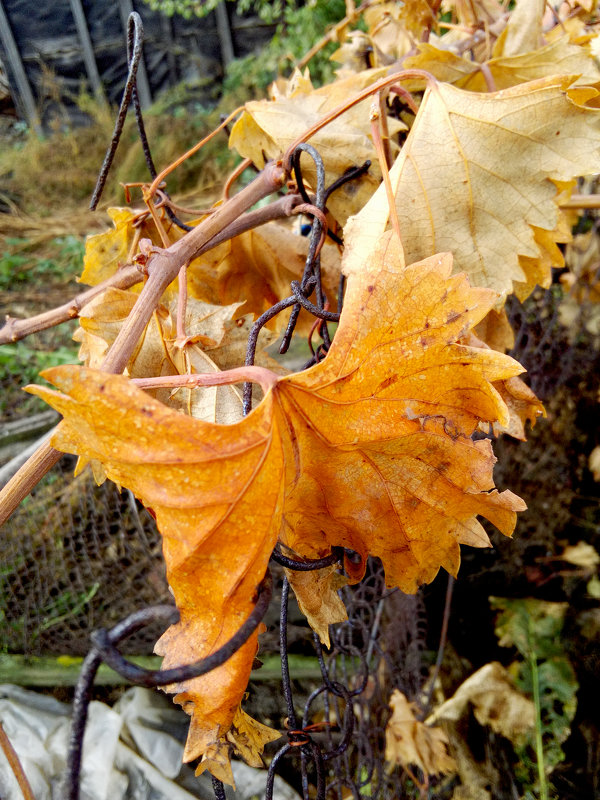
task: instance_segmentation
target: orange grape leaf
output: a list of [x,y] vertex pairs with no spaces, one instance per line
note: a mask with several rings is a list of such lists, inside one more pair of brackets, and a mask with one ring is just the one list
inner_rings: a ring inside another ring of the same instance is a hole
[[[596,91],[571,86],[572,78],[556,77],[526,83],[500,92],[483,94],[467,92],[445,83],[427,89],[409,136],[390,172],[405,253],[409,263],[443,250],[453,252],[456,271],[465,271],[473,285],[490,287],[503,296],[509,292],[549,281],[550,243],[536,234],[536,229],[562,237],[556,183],[600,171],[600,111],[579,104]],[[360,247],[365,235],[375,241],[387,225],[389,213],[385,188],[381,186],[362,211],[349,221],[345,231],[346,249],[354,250],[354,238],[358,243],[356,256],[346,255],[343,262],[346,275],[361,269]]]
[[[360,555],[360,564],[348,561],[345,568],[353,580],[361,579],[369,553],[382,558],[388,583],[410,593],[444,567],[455,575],[460,561],[459,543],[485,547],[490,543],[476,515],[484,516],[508,536],[524,503],[508,490],[498,494],[491,477],[495,460],[489,441],[470,438],[481,421],[507,423],[507,408],[491,383],[518,374],[523,368],[506,355],[455,343],[484,317],[496,298],[492,291],[471,287],[463,274],[451,277],[452,257],[444,253],[405,268],[397,240],[386,232],[375,249],[364,249],[365,270],[350,277],[340,324],[327,358],[303,373],[276,378],[260,405],[237,425],[215,425],[177,413],[147,395],[126,378],[75,366],[55,367],[44,374],[60,391],[37,387],[31,389],[64,414],[52,444],[59,449],[101,460],[110,478],[127,487],[154,510],[163,537],[168,576],[182,619],[162,636],[156,650],[165,656],[164,667],[192,662],[211,653],[230,638],[248,616],[277,538],[303,557],[321,556],[335,545],[350,548]],[[256,633],[227,663],[207,675],[173,688],[177,699],[192,716],[186,759],[196,758],[226,736],[245,689],[256,649]]]
[[[522,441],[526,441],[525,427],[528,420],[533,428],[540,417],[546,417],[546,412],[542,403],[529,386],[519,377],[515,376],[494,383],[495,387],[507,406],[509,417],[508,422],[504,423],[497,422],[493,423],[493,431],[496,436],[505,433]],[[464,344],[477,347],[491,347],[486,342],[479,339],[473,332],[463,339]]]
[[493,429],[496,436],[503,432],[522,441],[526,440],[525,427],[526,421],[530,422],[532,428],[540,417],[546,417],[546,412],[542,403],[529,386],[516,376],[494,384],[506,404],[510,415],[509,423],[505,426],[495,423]]

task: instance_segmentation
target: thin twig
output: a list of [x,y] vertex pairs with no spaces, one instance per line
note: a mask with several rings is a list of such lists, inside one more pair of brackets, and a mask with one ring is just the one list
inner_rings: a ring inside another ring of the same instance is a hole
[[370,116],[372,137],[380,165],[389,206],[389,215],[392,226],[397,236],[400,247],[402,247],[402,240],[395,198],[390,178],[388,164],[379,126],[380,115],[379,106],[375,101],[372,106]]
[[5,756],[22,793],[24,800],[35,800],[33,792],[24,771],[18,756],[11,743],[0,721],[0,746]]
[[8,519],[25,497],[27,497],[43,477],[62,457],[63,453],[56,450],[50,445],[49,441],[45,441],[5,485],[0,492],[0,527]]
[[127,289],[141,281],[143,277],[138,267],[132,264],[127,264],[104,281],[70,299],[67,303],[50,310],[26,319],[17,319],[7,316],[5,324],[0,330],[0,345],[18,341],[33,333],[48,329],[68,320],[78,317],[82,308],[93,299],[109,288]]
[[128,51],[130,40],[134,42],[128,66],[129,70],[120,106],[110,144],[105,156],[90,203],[90,209],[95,210],[98,204],[120,140],[135,84],[137,72],[142,53],[143,31],[143,26],[140,15],[134,12],[130,16],[128,22]]
[[[127,264],[116,271],[111,277],[91,288],[71,298],[67,303],[50,310],[26,319],[17,319],[7,316],[5,324],[0,330],[0,345],[18,341],[33,333],[41,331],[78,317],[82,308],[93,299],[109,288],[115,288],[125,290],[142,281],[144,277],[137,265]],[[279,198],[268,205],[243,214],[196,252],[196,257],[224,242],[246,231],[260,226],[268,222],[293,216],[296,208],[303,200],[299,194],[288,194]],[[218,209],[210,209],[211,213]]]
[[233,384],[247,381],[258,383],[265,393],[276,384],[279,376],[267,368],[254,366],[242,366],[240,367],[213,373],[193,373],[182,375],[170,375],[155,377],[133,379],[130,381],[142,389],[177,388],[196,388],[202,386],[208,387]]
[[448,579],[445,600],[444,610],[438,650],[435,666],[431,678],[428,694],[424,704],[423,710],[420,716],[421,721],[427,717],[431,709],[435,687],[443,661],[444,652],[447,639],[448,627],[450,616],[451,604],[455,580],[452,575],[448,575]]
[[223,189],[223,199],[229,199],[232,186],[238,178],[242,175],[245,170],[253,165],[252,159],[246,158],[234,169],[227,179]]
[[437,81],[431,73],[418,69],[411,69],[396,72],[377,81],[347,101],[333,109],[292,142],[285,152],[282,158],[282,164],[285,170],[289,173],[293,155],[299,145],[306,142],[313,136],[348,110],[362,101],[382,90],[400,81],[412,78],[420,78],[426,81],[430,87],[437,85]]

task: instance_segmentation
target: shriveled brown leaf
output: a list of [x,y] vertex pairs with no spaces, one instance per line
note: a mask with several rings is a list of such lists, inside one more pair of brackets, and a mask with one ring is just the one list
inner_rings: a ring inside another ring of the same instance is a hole
[[456,722],[469,713],[471,706],[479,724],[488,727],[516,744],[521,743],[535,725],[535,708],[533,702],[516,689],[508,671],[499,662],[492,662],[483,666],[461,684],[452,697],[441,705],[428,719],[427,723],[437,723],[444,719]]
[[249,765],[257,768],[265,765],[261,756],[266,744],[276,740],[282,736],[279,732],[255,720],[238,707],[234,716],[231,728],[224,738],[209,746],[196,770],[196,776],[207,770],[215,777],[225,783],[235,787],[230,761],[231,754],[239,756]]
[[451,774],[456,771],[456,763],[448,751],[449,741],[443,730],[425,724],[416,719],[416,709],[399,690],[395,688],[390,699],[392,714],[386,726],[386,742],[385,759],[390,764],[405,767],[417,766],[427,775]]
[[338,623],[349,619],[343,602],[338,594],[338,590],[348,583],[348,579],[339,573],[336,565],[322,569],[305,572],[285,569],[285,573],[294,591],[300,609],[307,619],[311,627],[318,635],[321,641],[326,647],[330,647],[329,625]]

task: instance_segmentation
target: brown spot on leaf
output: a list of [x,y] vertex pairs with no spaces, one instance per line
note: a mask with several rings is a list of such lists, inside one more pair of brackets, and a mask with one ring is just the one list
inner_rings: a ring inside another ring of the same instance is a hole
[[377,390],[378,392],[384,390],[398,381],[398,376],[397,374],[387,378],[381,382]]

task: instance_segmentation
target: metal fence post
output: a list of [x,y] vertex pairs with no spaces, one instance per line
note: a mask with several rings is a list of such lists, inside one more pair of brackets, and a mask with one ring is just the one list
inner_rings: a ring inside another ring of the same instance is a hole
[[31,127],[35,130],[38,135],[42,132],[37,106],[14,38],[1,0],[0,1],[0,36],[10,70],[13,76],[15,84],[11,86],[11,92],[16,105]]
[[106,97],[96,62],[94,51],[85,16],[81,0],[70,0],[70,5],[75,22],[79,38],[81,42],[86,70],[91,86],[97,99],[106,102]]

